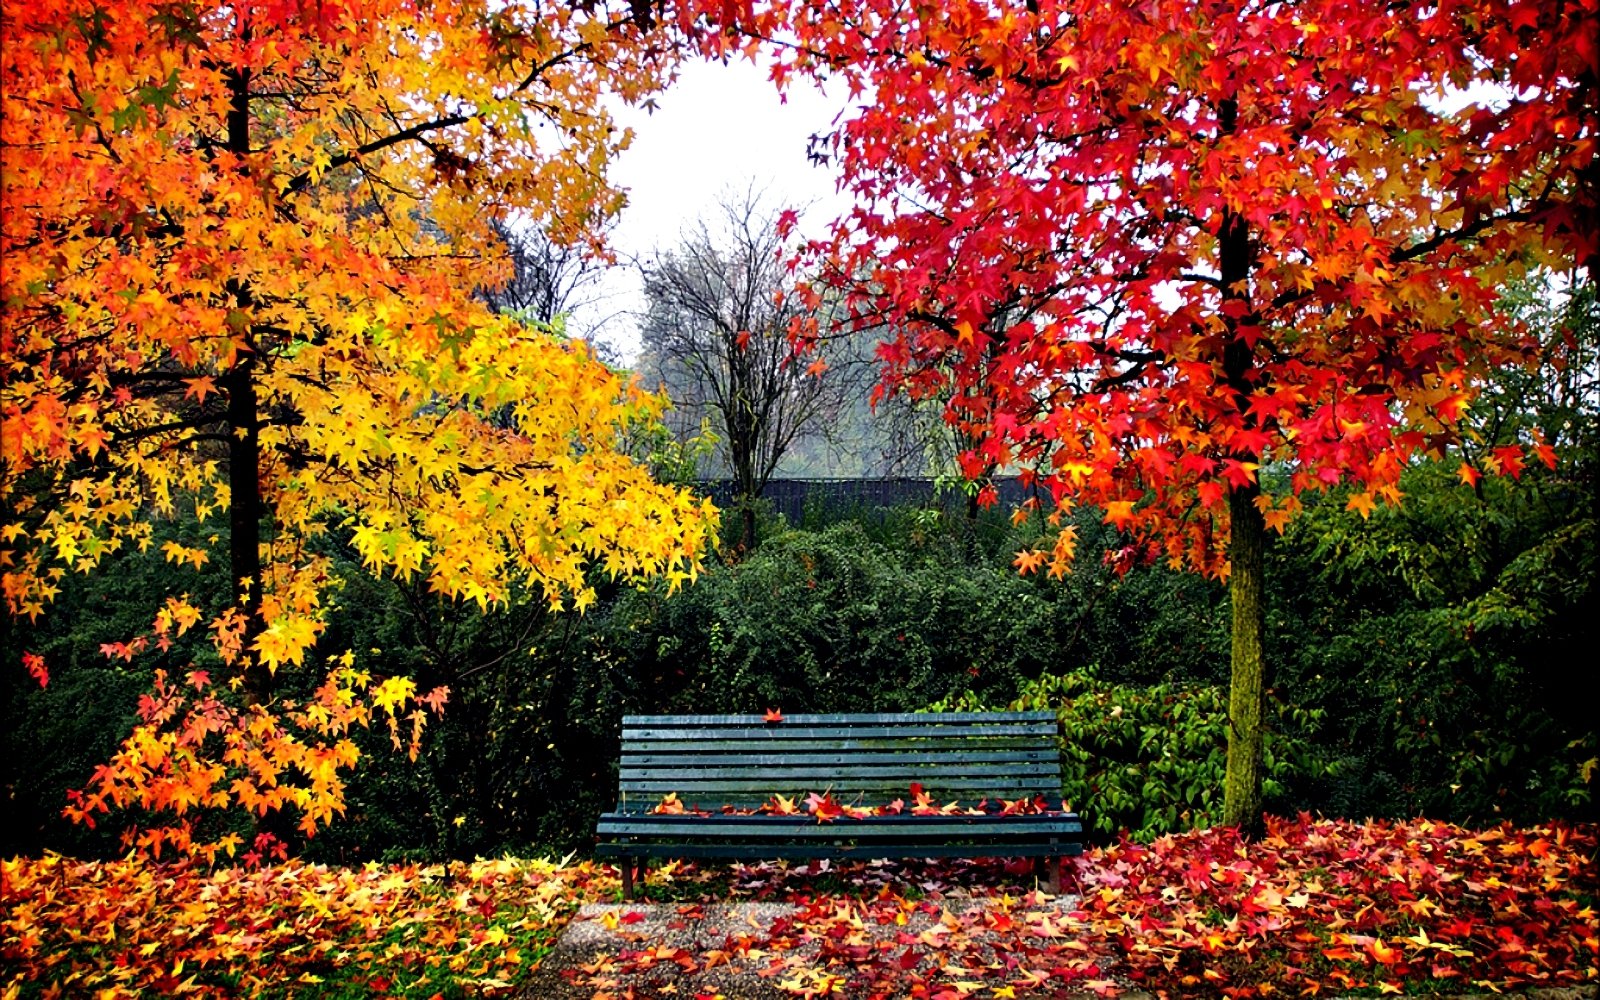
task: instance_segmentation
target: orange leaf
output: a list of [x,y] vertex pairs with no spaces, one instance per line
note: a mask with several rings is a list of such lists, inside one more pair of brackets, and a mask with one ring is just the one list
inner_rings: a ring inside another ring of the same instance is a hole
[[1388,947],[1382,940],[1375,940],[1366,944],[1366,950],[1378,962],[1385,965],[1394,965],[1401,960],[1402,954],[1399,950]]
[[207,396],[219,393],[211,376],[203,376],[184,381],[187,387],[183,395],[187,398],[193,398],[203,403]]
[[1358,511],[1364,520],[1368,519],[1375,509],[1374,499],[1370,492],[1361,492],[1352,495],[1347,502],[1346,510]]
[[1018,569],[1020,575],[1027,575],[1038,569],[1044,561],[1046,554],[1040,550],[1035,549],[1020,551],[1014,560],[1012,565]]
[[1134,501],[1112,501],[1105,504],[1105,512],[1104,523],[1112,524],[1120,530],[1124,528],[1133,516]]

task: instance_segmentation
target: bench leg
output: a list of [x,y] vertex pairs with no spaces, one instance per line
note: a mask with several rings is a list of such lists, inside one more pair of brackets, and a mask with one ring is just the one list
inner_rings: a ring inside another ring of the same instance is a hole
[[619,859],[621,874],[623,900],[628,901],[634,900],[634,865],[632,857],[624,856]]
[[1064,863],[1064,858],[1059,856],[1037,857],[1035,865],[1036,877],[1043,881],[1048,892],[1053,895],[1060,895],[1062,891],[1062,874]]

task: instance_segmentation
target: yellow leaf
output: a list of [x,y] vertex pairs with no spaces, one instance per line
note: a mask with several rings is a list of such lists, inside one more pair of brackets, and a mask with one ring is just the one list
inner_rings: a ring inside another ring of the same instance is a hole
[[378,684],[372,691],[372,700],[377,707],[393,715],[415,696],[416,688],[415,682],[409,678],[398,676],[391,676]]

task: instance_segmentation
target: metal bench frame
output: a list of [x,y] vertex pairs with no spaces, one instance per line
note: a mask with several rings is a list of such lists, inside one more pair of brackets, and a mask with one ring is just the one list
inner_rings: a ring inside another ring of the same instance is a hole
[[[1059,805],[1061,784],[1057,721],[1051,712],[797,715],[772,723],[757,715],[624,716],[618,806],[599,819],[597,857],[618,859],[625,898],[631,900],[648,858],[716,858],[732,860],[784,860],[966,857],[1035,857],[1053,891],[1059,892],[1062,858],[1082,852],[1082,822],[1074,812],[999,815],[1003,801],[1040,798]],[[819,822],[815,815],[742,815],[719,812],[725,806],[754,809],[778,794],[794,799],[799,807],[810,793],[827,794],[842,805],[881,806],[899,798],[907,803],[900,814]],[[939,805],[955,800],[965,809],[986,801],[984,815],[912,815],[911,786],[917,782]],[[666,794],[674,792],[687,808],[709,811],[711,815],[654,813]]]

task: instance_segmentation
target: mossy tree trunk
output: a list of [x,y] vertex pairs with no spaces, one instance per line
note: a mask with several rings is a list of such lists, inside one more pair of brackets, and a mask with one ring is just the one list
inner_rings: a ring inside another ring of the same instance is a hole
[[1232,616],[1231,669],[1228,742],[1222,824],[1239,827],[1248,837],[1258,835],[1262,829],[1263,711],[1266,676],[1263,642],[1265,625],[1264,606],[1264,550],[1266,538],[1265,521],[1254,503],[1260,488],[1254,485],[1230,493],[1231,536],[1230,543],[1231,573],[1229,579]]

